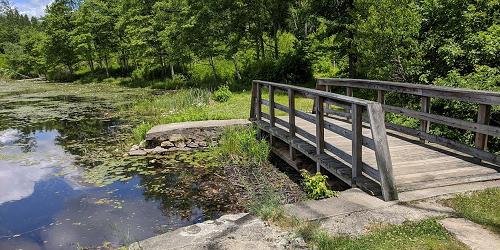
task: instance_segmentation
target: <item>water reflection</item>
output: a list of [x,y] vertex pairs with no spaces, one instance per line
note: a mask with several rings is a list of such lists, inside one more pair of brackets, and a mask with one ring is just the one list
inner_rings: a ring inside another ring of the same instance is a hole
[[[23,110],[11,103],[11,112],[0,114],[0,249],[73,249],[79,246],[97,246],[108,241],[116,245],[129,243],[177,228],[217,217],[226,212],[239,210],[228,181],[222,177],[221,169],[207,167],[206,154],[194,160],[184,154],[157,159],[147,158],[142,159],[120,158],[122,152],[113,148],[123,142],[123,122],[106,117],[105,112],[87,103],[85,110],[64,112],[70,116],[52,115],[53,119],[40,121],[28,119],[19,120],[14,110]],[[49,101],[86,101],[79,98],[64,98],[56,97]],[[25,102],[18,105],[43,105],[37,102]],[[52,104],[43,107],[57,107]],[[98,185],[101,180],[108,180]]]

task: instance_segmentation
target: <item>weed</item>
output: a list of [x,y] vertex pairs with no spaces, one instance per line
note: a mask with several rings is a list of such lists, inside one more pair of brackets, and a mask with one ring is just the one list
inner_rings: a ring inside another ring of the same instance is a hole
[[143,123],[133,129],[132,134],[132,139],[134,143],[137,143],[141,141],[145,138],[146,133],[152,128],[152,125],[148,123]]
[[230,90],[228,85],[221,85],[213,94],[213,99],[218,102],[222,102],[220,103],[226,102],[231,98],[232,94],[232,93]]
[[328,188],[326,181],[328,176],[317,173],[315,175],[311,175],[307,170],[302,170],[301,173],[302,177],[304,178],[303,183],[304,188],[307,194],[308,198],[317,200],[318,199],[328,198],[334,196],[338,195],[338,193],[333,191]]
[[223,159],[229,160],[234,163],[247,163],[253,166],[261,166],[268,162],[268,157],[270,152],[270,148],[267,142],[262,140],[257,140],[257,130],[253,127],[239,126],[227,127],[222,134],[218,150]]

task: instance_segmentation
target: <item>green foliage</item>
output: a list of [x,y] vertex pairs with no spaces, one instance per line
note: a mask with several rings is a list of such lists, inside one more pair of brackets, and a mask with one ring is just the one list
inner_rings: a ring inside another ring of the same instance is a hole
[[476,192],[469,194],[460,194],[453,198],[446,201],[447,204],[454,208],[455,211],[462,217],[491,228],[494,232],[500,233],[500,210],[497,208],[500,201],[500,188],[494,188]]
[[320,199],[327,198],[338,195],[337,193],[333,191],[327,186],[327,182],[328,176],[317,173],[315,175],[311,175],[307,170],[302,170],[300,175],[304,178],[303,183],[304,188],[307,194],[308,198],[317,200]]
[[233,126],[225,129],[221,137],[218,149],[221,158],[227,161],[235,163],[239,162],[248,164],[251,166],[261,166],[267,163],[270,151],[269,145],[266,141],[257,139],[257,131],[254,127],[238,126]]
[[220,102],[226,102],[231,98],[232,94],[232,93],[230,90],[228,85],[222,85],[215,91],[213,93],[212,97],[215,101]]
[[153,127],[151,124],[147,123],[143,123],[133,129],[132,134],[132,138],[135,143],[138,143],[142,141],[145,137],[147,132]]
[[281,198],[278,193],[268,190],[265,193],[252,200],[248,206],[250,212],[258,216],[265,221],[269,221],[276,222],[285,219],[285,211],[283,206],[281,202]]

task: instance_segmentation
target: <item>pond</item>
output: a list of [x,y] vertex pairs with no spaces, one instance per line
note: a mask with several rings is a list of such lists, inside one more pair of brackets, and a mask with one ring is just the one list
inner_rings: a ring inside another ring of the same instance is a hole
[[[68,249],[97,247],[107,243],[117,246],[140,240],[184,226],[219,217],[224,213],[242,210],[234,199],[230,183],[224,178],[220,168],[210,167],[211,155],[206,152],[174,154],[158,158],[133,158],[122,156],[132,122],[116,115],[115,99],[90,92],[83,86],[66,86],[51,84],[17,83],[0,83],[0,249]],[[121,95],[119,101],[128,100],[134,93],[110,90]]]

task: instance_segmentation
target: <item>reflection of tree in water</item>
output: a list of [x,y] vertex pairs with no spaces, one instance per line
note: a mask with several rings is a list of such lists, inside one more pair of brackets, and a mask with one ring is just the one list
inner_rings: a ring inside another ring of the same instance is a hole
[[181,162],[174,168],[170,168],[162,169],[162,164],[155,164],[155,169],[161,169],[155,175],[141,175],[141,185],[144,189],[144,195],[147,200],[155,200],[160,201],[162,212],[169,216],[177,214],[185,218],[192,217],[193,208],[199,208],[204,212],[204,216],[210,219],[216,217],[225,212],[240,212],[242,208],[235,199],[234,192],[234,187],[224,178],[224,174],[221,168],[214,167],[210,168],[198,167],[193,167]]

